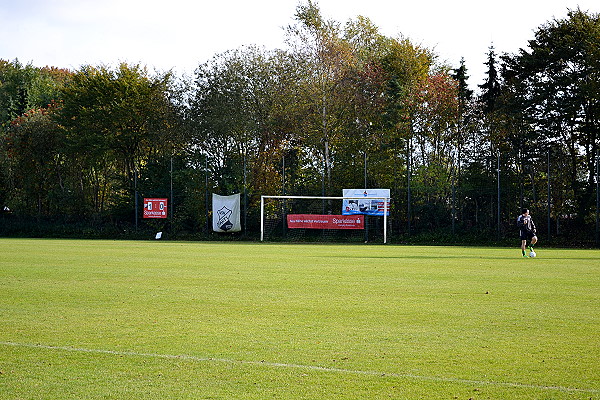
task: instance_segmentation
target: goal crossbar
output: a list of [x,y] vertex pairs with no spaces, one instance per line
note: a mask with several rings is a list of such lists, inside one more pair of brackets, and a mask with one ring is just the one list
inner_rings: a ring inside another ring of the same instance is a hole
[[[319,200],[364,200],[365,197],[353,197],[309,196],[294,196],[278,195],[280,196],[261,195],[261,204],[260,208],[261,222],[261,234],[260,238],[261,242],[264,241],[264,199],[296,199]],[[369,199],[380,200],[384,200],[383,225],[383,243],[387,244],[387,214],[388,206],[391,200],[389,197],[367,197]]]

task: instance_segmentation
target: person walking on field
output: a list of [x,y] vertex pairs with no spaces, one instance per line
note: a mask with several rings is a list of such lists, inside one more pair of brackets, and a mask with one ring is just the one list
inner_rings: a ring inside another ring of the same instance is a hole
[[530,215],[528,209],[524,208],[521,214],[517,219],[517,225],[520,230],[521,248],[523,257],[528,257],[526,249],[528,240],[530,243],[529,248],[530,252],[534,252],[533,247],[537,243],[536,228],[534,223]]

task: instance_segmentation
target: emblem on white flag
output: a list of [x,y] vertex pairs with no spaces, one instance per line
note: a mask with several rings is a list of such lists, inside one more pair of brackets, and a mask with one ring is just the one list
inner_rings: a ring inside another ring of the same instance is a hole
[[213,193],[213,230],[216,232],[237,232],[241,231],[240,214],[240,194],[237,194],[229,196],[221,196]]

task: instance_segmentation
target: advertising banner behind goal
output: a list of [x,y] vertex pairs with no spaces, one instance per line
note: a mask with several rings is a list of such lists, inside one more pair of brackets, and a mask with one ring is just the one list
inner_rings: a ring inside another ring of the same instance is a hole
[[[342,206],[342,215],[353,215],[358,214],[378,216],[384,216],[384,198],[390,198],[390,189],[343,189],[343,197],[350,197],[355,199],[344,199]],[[385,212],[389,217],[389,200]]]
[[353,216],[333,215],[296,214],[289,214],[287,217],[288,228],[323,229],[364,229],[364,216],[360,215]]

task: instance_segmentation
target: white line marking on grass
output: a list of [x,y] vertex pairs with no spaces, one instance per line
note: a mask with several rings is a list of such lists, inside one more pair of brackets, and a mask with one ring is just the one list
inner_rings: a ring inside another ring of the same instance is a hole
[[0,342],[0,345],[6,346],[32,348],[96,354],[103,354],[123,356],[159,358],[166,359],[186,360],[200,362],[208,362],[247,365],[257,365],[275,368],[300,369],[333,373],[362,375],[400,378],[427,381],[443,382],[464,384],[498,386],[544,390],[598,394],[600,390],[575,388],[558,386],[526,384],[505,382],[487,381],[419,375],[404,373],[391,373],[375,371],[356,370],[297,364],[279,363],[274,362],[237,360],[208,357],[202,357],[187,355],[175,355],[152,353],[147,353],[128,351],[121,351],[97,349],[91,349],[61,346],[56,346],[37,344],[30,344],[10,342]]

